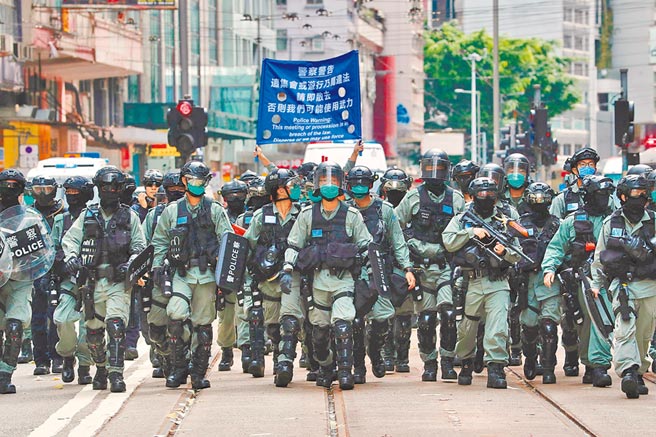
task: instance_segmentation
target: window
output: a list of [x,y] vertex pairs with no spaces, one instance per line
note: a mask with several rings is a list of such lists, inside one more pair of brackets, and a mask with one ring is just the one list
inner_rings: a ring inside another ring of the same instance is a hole
[[287,51],[288,37],[287,29],[277,29],[276,34],[276,47],[278,51]]
[[564,10],[564,21],[567,22],[572,22],[573,20],[573,9],[570,9],[568,8]]
[[571,144],[563,144],[562,147],[562,154],[565,155],[570,155],[572,154],[572,150]]
[[207,38],[207,46],[209,62],[212,65],[218,65],[218,43],[217,36],[218,32],[217,27],[217,0],[208,0],[207,5],[208,9]]
[[574,41],[574,49],[576,50],[587,51],[588,49],[588,41],[586,37],[582,36],[575,36]]
[[276,5],[280,5],[282,6],[287,5],[287,0],[276,0]]
[[563,47],[567,49],[569,49],[573,48],[572,41],[572,36],[570,35],[564,35],[563,43]]
[[306,5],[309,6],[323,6],[323,0],[306,0]]
[[321,38],[313,38],[311,41],[311,51],[319,52],[324,50],[324,40]]

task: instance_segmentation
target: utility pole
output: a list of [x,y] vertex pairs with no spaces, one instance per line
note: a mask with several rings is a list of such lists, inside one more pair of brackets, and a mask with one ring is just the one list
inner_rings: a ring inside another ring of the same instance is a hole
[[[536,159],[536,176],[538,180],[546,180],[546,179],[542,163],[542,150],[539,144],[536,148],[537,139],[534,131],[534,142],[533,149],[534,155]],[[537,83],[534,87],[534,98],[533,107],[535,108],[535,112],[537,115],[537,111],[541,106],[541,86]]]
[[179,24],[178,23],[180,39],[179,43],[180,53],[181,77],[181,93],[183,97],[189,95],[189,67],[188,22],[188,4],[187,0],[179,0],[178,18]]
[[466,58],[471,61],[471,161],[478,162],[477,132],[477,104],[476,71],[476,62],[480,61],[482,57],[476,53],[472,53]]
[[500,96],[499,73],[499,16],[499,0],[493,0],[493,149],[496,153],[500,146],[499,138],[500,126]]

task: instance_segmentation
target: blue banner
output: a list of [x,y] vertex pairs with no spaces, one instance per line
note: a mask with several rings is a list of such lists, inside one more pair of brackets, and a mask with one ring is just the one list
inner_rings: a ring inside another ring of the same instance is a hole
[[320,141],[341,141],[361,138],[361,114],[358,51],[353,51],[335,58],[319,61],[286,61],[267,59],[263,61],[262,69],[256,141],[259,145],[266,144]]

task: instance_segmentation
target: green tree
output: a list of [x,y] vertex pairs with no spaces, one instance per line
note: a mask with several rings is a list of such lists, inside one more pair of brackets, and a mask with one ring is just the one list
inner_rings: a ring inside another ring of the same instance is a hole
[[[425,88],[426,128],[439,128],[434,121],[441,112],[448,117],[447,127],[469,130],[471,122],[470,97],[465,94],[456,94],[453,90],[460,88],[469,90],[471,85],[471,64],[466,58],[470,53],[487,54],[477,65],[477,90],[481,92],[481,130],[486,131],[490,139],[493,122],[492,118],[493,96],[492,84],[493,68],[492,61],[493,41],[492,36],[483,31],[466,35],[452,23],[445,23],[441,29],[427,32],[424,50],[424,69],[427,76]],[[529,113],[533,101],[534,85],[540,84],[542,92],[542,101],[549,111],[549,116],[553,117],[572,108],[580,99],[573,78],[567,74],[567,66],[571,60],[555,55],[556,43],[535,38],[523,39],[499,37],[499,70],[502,119],[511,119],[515,111],[519,120],[525,119]]]

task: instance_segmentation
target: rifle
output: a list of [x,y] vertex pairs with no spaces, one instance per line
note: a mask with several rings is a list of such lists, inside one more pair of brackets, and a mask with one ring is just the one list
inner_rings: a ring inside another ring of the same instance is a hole
[[85,316],[85,320],[92,320],[95,316],[95,306],[94,295],[96,280],[96,270],[92,268],[92,269],[82,266],[78,271],[76,278],[76,284],[77,284],[84,308]]
[[[520,246],[515,245],[512,238],[499,232],[489,224],[472,212],[469,208],[464,214],[462,218],[471,222],[477,227],[483,228],[489,234],[492,241],[488,244],[475,237],[473,241],[486,250],[490,254],[494,254],[493,248],[495,243],[497,242],[505,247],[513,250],[526,261],[531,264],[535,263],[531,258],[524,254]],[[529,237],[528,232],[525,228],[515,221],[505,216],[495,216],[495,219],[501,221],[505,228],[509,226],[524,237]],[[495,254],[495,259],[501,261],[501,257]]]
[[510,270],[509,283],[510,289],[517,294],[517,303],[516,307],[518,311],[522,311],[528,308],[528,279],[527,274],[520,269],[516,263]]
[[[455,312],[455,319],[457,322],[461,321],[464,315],[464,311],[465,299],[469,284],[469,276],[465,274],[460,266],[456,266],[453,271],[452,287],[453,295],[453,301]],[[458,284],[458,278],[463,278],[459,286]]]

